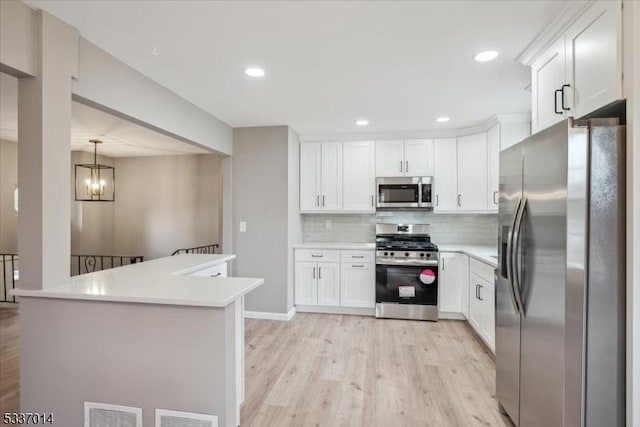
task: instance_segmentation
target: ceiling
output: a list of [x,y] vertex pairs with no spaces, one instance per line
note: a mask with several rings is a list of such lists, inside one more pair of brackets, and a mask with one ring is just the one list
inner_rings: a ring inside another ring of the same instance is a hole
[[[85,1],[27,0],[28,5],[45,10],[78,28],[82,36],[146,75],[234,127],[288,124],[302,134],[354,132],[356,119],[369,119],[368,131],[381,132],[457,128],[478,124],[493,114],[524,113],[530,111],[529,70],[514,60],[527,45],[566,5],[566,1],[274,1]],[[473,62],[473,54],[485,49],[497,49],[501,54],[495,61],[484,63]],[[244,68],[253,65],[264,67],[267,75],[261,79],[250,79],[243,74]],[[451,116],[451,121],[443,125],[433,120],[441,115]]]
[[[100,154],[112,157],[127,157],[150,156],[196,154],[211,154],[211,151],[184,142],[88,106],[72,101],[71,151],[88,151],[93,152],[93,145],[87,141],[96,138],[102,140],[103,144],[98,149]],[[17,79],[0,72],[0,138],[17,142]]]

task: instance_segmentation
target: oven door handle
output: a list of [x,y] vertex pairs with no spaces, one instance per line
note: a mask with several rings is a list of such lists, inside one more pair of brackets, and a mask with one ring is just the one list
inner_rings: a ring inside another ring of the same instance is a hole
[[439,264],[437,260],[419,261],[412,261],[392,260],[380,259],[375,261],[377,265],[406,266],[431,266],[435,267]]

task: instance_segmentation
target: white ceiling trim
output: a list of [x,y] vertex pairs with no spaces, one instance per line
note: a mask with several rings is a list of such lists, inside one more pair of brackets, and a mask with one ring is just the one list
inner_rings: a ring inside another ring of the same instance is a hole
[[586,0],[584,1],[576,1],[568,2],[562,11],[554,17],[552,21],[548,23],[545,27],[525,48],[516,58],[516,61],[527,66],[531,66],[535,59],[549,47],[562,34],[566,31],[566,29],[596,0]]

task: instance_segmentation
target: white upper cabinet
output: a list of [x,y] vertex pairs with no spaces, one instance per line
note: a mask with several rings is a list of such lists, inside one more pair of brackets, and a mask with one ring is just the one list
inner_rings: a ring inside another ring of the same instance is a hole
[[375,197],[375,145],[374,141],[359,141],[355,142],[343,142],[343,210],[347,211],[370,212],[375,212],[375,207],[374,203]]
[[325,211],[337,211],[342,210],[342,142],[327,142],[325,143],[303,143],[300,147],[300,210],[304,212]]
[[458,138],[458,147],[457,151],[458,167],[458,178],[457,183],[458,191],[456,203],[458,211],[487,211],[487,176],[488,172],[487,167],[487,133],[480,134],[472,135]]
[[621,47],[619,30],[621,19],[621,5],[619,1],[609,1],[597,1],[567,29],[565,34],[566,74],[566,83],[571,86],[565,91],[565,102],[571,110],[573,116],[581,117],[621,97]]
[[400,140],[376,141],[376,177],[425,176],[432,176],[434,173],[433,140],[429,139],[421,140],[408,140],[404,141]]
[[490,211],[498,211],[499,178],[499,160],[501,140],[501,124],[497,124],[487,132],[487,168],[488,174],[487,209]]
[[388,141],[377,141],[375,149],[376,156],[375,165],[376,171],[375,175],[378,177],[397,177],[404,176],[404,142],[401,140],[392,140]]
[[342,175],[343,171],[342,162],[342,143],[338,142],[331,142],[327,143],[322,143],[321,186],[321,206],[323,210],[342,210]]
[[312,211],[321,209],[320,199],[321,187],[321,143],[305,143],[300,145],[300,211]]
[[565,110],[562,109],[561,94],[563,84],[565,84],[565,57],[564,40],[561,39],[556,42],[532,64],[531,68],[532,76],[532,127],[534,132],[548,127],[564,119]]
[[453,211],[457,210],[457,170],[458,166],[457,159],[457,142],[456,138],[434,139],[434,188],[433,192],[434,204],[434,211]]
[[426,140],[408,140],[404,142],[404,168],[406,176],[433,176],[434,172],[433,147],[433,140],[428,139]]
[[600,0],[593,3],[574,21],[558,39],[531,64],[532,80],[532,133],[537,132],[569,116],[579,118],[622,97],[621,0]]

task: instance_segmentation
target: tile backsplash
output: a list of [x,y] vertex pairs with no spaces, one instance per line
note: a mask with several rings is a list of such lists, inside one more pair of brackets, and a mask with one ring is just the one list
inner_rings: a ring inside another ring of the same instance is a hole
[[[350,242],[354,243],[371,242],[375,241],[375,224],[379,222],[402,223],[425,223],[431,225],[431,238],[434,243],[441,244],[495,245],[497,240],[497,214],[437,214],[426,212],[396,211],[387,211],[369,215],[359,214],[338,214],[334,215],[312,214],[302,214],[303,242]],[[331,221],[331,228],[326,228],[326,221]]]

